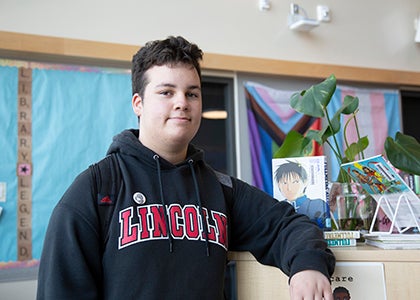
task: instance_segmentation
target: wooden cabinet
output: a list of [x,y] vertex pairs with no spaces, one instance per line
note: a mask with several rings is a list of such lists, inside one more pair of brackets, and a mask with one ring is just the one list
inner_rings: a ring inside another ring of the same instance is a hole
[[[418,299],[420,288],[419,282],[420,278],[420,250],[385,250],[369,246],[362,245],[355,247],[332,248],[338,262],[381,262],[384,266],[387,300],[410,299]],[[258,263],[250,253],[246,252],[231,252],[229,255],[230,259],[235,260],[237,268],[237,276],[238,296],[239,300],[248,300],[262,299],[266,300],[277,299],[289,299],[288,282],[288,277],[283,274],[279,269]]]

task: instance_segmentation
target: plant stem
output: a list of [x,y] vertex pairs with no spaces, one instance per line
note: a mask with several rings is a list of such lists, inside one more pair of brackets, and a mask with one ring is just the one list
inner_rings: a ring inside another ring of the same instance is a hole
[[[357,120],[356,115],[358,113],[359,109],[358,109],[352,114],[354,115],[354,119],[355,127],[357,135],[358,140],[360,140],[360,138],[361,140],[360,133]],[[364,151],[361,151],[361,159],[362,159],[366,158],[364,156]]]
[[344,125],[343,131],[343,135],[346,148],[350,147],[349,146],[348,140],[347,137],[347,128],[352,118],[355,118],[355,116],[356,115],[352,114],[352,117],[347,120]]
[[340,152],[340,148],[337,141],[336,136],[334,132],[328,112],[328,111],[325,106],[323,109],[328,123],[328,125],[330,128],[332,133],[333,133],[332,135],[334,142],[336,148],[333,147],[332,144],[331,145],[327,139],[326,141],[334,152],[337,157],[338,161],[339,161],[339,165],[341,165],[343,158]]

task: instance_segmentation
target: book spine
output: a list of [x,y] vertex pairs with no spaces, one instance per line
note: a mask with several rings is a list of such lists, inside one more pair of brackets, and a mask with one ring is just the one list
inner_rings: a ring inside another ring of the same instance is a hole
[[330,205],[330,195],[329,191],[328,174],[328,168],[326,156],[323,156],[324,162],[324,169],[325,179],[325,183],[326,199],[325,197],[326,205],[326,218],[325,222],[326,226],[325,226],[324,230],[331,230],[332,228],[332,223]]
[[356,239],[346,238],[344,239],[330,239],[326,240],[328,244],[328,247],[339,247],[352,246],[356,246]]
[[331,231],[327,232],[324,232],[324,238],[327,239],[356,239],[360,238],[360,232],[358,231]]
[[417,195],[420,195],[420,176],[418,175],[414,175],[414,190]]

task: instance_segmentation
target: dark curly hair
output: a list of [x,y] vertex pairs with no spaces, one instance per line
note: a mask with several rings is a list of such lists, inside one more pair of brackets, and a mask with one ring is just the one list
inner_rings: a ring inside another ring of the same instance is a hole
[[154,66],[161,66],[165,65],[174,66],[180,63],[183,64],[190,65],[197,70],[201,82],[201,75],[200,60],[202,60],[203,52],[197,45],[189,42],[184,38],[180,36],[169,36],[167,39],[151,41],[147,43],[133,56],[132,63],[132,94],[138,93],[142,98],[144,95],[144,91],[147,84],[148,80],[145,76],[146,71]]
[[351,299],[349,290],[346,288],[342,286],[339,286],[335,288],[333,292],[334,298],[335,300],[336,293],[345,293],[350,297],[347,299]]
[[275,172],[275,178],[277,183],[278,181],[284,177],[285,177],[291,176],[291,174],[295,174],[299,176],[302,181],[306,181],[308,178],[307,172],[306,171],[302,165],[296,162],[288,161],[286,162],[288,163],[281,164]]

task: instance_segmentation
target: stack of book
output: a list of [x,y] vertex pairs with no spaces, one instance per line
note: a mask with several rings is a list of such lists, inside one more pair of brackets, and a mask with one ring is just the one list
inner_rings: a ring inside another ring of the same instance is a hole
[[338,230],[336,231],[324,231],[324,238],[325,238],[327,242],[329,247],[341,247],[356,246],[357,242],[357,241],[360,237],[360,231],[342,230]]
[[420,249],[420,234],[416,233],[417,234],[375,234],[365,234],[364,236],[366,245],[370,245],[384,249]]

